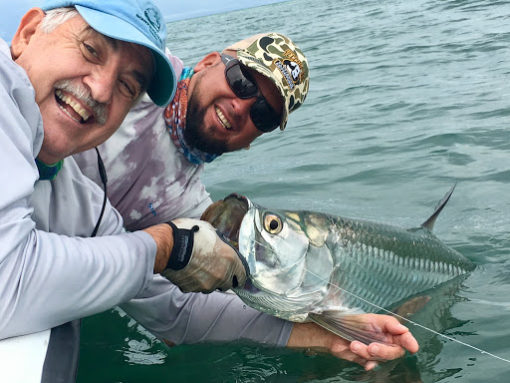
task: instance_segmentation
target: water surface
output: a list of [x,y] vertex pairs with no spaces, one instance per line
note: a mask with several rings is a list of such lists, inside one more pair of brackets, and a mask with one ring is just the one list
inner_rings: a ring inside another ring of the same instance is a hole
[[[433,210],[436,203],[456,181],[456,192],[436,223],[435,234],[472,260],[478,267],[458,288],[418,316],[419,320],[441,328],[444,333],[510,360],[510,260],[510,196],[510,130],[508,126],[510,114],[510,2],[481,0],[461,1],[384,1],[295,0],[267,6],[169,24],[169,48],[191,65],[211,50],[219,50],[240,38],[263,31],[279,31],[289,35],[305,50],[311,66],[311,90],[304,106],[292,115],[286,131],[265,135],[253,144],[250,150],[223,156],[207,166],[204,182],[216,200],[234,191],[245,194],[262,205],[295,209],[309,209],[412,227],[420,224]],[[326,356],[309,356],[299,352],[241,344],[180,346],[169,350],[131,320],[111,311],[85,320],[78,382],[352,382],[508,382],[510,365],[460,345],[411,327],[422,342],[421,351],[368,374],[355,365]]]

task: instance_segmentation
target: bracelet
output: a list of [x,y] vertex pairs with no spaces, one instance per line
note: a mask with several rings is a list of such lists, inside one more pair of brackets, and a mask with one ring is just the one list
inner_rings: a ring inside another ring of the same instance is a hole
[[194,233],[198,231],[199,227],[196,225],[189,229],[185,229],[177,228],[174,223],[170,222],[166,223],[171,226],[173,233],[174,244],[166,267],[173,270],[180,270],[184,268],[188,264],[191,257],[193,248],[194,240]]

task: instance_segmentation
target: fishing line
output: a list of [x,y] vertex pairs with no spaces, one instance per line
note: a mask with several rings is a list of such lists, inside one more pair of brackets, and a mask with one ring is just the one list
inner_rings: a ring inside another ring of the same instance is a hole
[[[427,327],[402,316],[369,301],[335,284],[328,282],[331,285],[348,294],[378,309],[394,316],[407,322],[430,332],[434,334],[454,342],[475,350],[481,353],[481,354],[485,354],[508,363],[510,363],[510,360],[504,358],[472,345],[461,341],[449,336],[445,335]],[[306,271],[323,281],[327,282],[326,280],[319,275],[309,270]]]
[[[415,326],[423,329],[443,338],[462,345],[477,351],[481,353],[492,357],[505,362],[510,363],[510,360],[504,358],[472,345],[436,331],[418,323],[402,316],[387,309],[383,307],[371,302],[335,284],[328,281],[321,276],[307,269],[306,271],[320,280],[328,283],[341,291],[346,293],[357,299],[358,299],[374,307],[375,308],[400,319]],[[254,240],[254,242],[265,248],[268,248],[265,244],[259,241]]]

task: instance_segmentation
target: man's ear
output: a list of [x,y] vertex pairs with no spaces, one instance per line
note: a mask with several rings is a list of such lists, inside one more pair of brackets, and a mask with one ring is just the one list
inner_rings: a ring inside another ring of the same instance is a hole
[[199,72],[202,70],[217,64],[221,61],[220,53],[218,52],[212,52],[208,54],[201,60],[201,61],[196,64],[194,68],[194,72]]
[[24,15],[16,32],[11,42],[11,55],[14,61],[21,55],[35,33],[45,15],[44,11],[39,8],[32,8]]

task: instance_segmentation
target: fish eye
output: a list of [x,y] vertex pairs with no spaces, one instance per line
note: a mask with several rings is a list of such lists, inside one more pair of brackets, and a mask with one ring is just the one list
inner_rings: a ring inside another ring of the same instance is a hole
[[268,213],[266,213],[264,217],[264,228],[268,233],[272,234],[276,234],[280,233],[283,227],[283,223],[280,217],[274,214]]

